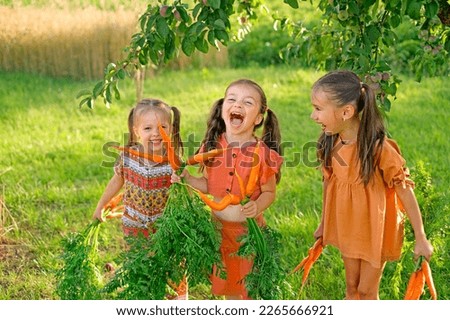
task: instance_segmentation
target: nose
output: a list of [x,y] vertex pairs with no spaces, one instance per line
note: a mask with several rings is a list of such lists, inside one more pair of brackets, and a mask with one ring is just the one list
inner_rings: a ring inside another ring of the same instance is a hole
[[316,115],[315,110],[313,110],[310,115],[310,117],[312,120],[316,120],[317,119]]

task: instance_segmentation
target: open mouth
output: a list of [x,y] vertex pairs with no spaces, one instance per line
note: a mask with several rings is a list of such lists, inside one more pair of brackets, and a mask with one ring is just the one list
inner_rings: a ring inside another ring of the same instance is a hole
[[232,125],[238,126],[242,124],[244,119],[244,116],[242,114],[234,112],[233,111],[230,115],[230,121]]

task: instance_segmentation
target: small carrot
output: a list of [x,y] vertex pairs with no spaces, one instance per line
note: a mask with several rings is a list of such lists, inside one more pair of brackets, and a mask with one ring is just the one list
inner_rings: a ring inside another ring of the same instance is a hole
[[103,210],[112,210],[116,208],[122,200],[123,198],[123,193],[119,193],[111,199],[103,208]]
[[213,149],[211,150],[206,152],[198,153],[194,155],[187,159],[186,164],[189,165],[194,165],[200,163],[204,163],[208,160],[217,156],[221,155],[226,149]]
[[425,281],[429,289],[430,293],[431,296],[433,300],[437,300],[437,294],[432,275],[430,266],[429,265],[427,261],[427,260],[424,259],[421,264],[421,269],[423,270],[424,278],[425,276]]
[[407,291],[405,298],[407,300],[419,300],[422,293],[423,293],[425,281],[425,277],[422,268],[414,272],[416,274],[412,284],[409,292]]
[[323,251],[323,245],[322,238],[319,238],[309,250],[308,248],[308,255],[292,270],[290,274],[294,273],[301,269],[303,269],[302,283],[302,287],[306,281],[310,271],[313,265],[317,260],[320,256]]
[[410,300],[411,298],[412,293],[414,288],[417,276],[417,271],[416,271],[412,273],[409,279],[405,295],[404,299],[406,300]]
[[235,170],[235,175],[237,179],[239,185],[241,197],[241,200],[244,200],[246,196],[245,193],[245,189],[246,189],[242,178],[238,173],[236,169]]
[[261,163],[259,153],[260,145],[259,141],[254,149],[253,156],[252,167],[246,188],[245,194],[249,197],[251,196],[256,188],[256,185],[259,179],[259,172]]
[[216,202],[211,199],[205,194],[199,191],[198,192],[198,193],[201,199],[212,209],[216,211],[221,211],[226,208],[230,204],[233,199],[232,200],[232,196],[229,192],[225,197],[223,197],[221,201],[217,202]]
[[106,219],[110,219],[119,218],[123,216],[124,210],[124,205],[121,205],[111,210],[108,210],[105,216]]
[[174,148],[170,137],[164,129],[160,123],[158,126],[159,132],[163,140],[167,145],[167,153],[169,162],[171,165],[172,169],[176,171],[177,170],[181,167],[181,161],[177,155],[175,154],[175,150]]
[[118,146],[112,146],[116,149],[133,155],[139,157],[141,157],[156,163],[163,163],[168,161],[168,158],[166,157],[154,154],[149,154],[141,152],[138,151],[131,148],[124,147]]
[[230,194],[231,196],[230,204],[233,205],[237,205],[241,203],[241,197],[237,195],[234,194]]

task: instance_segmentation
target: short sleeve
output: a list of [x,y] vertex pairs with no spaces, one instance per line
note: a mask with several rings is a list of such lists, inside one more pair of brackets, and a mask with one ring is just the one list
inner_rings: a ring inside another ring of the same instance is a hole
[[114,165],[114,173],[119,176],[123,178],[124,159],[124,155],[123,152],[121,152],[115,164]]
[[270,177],[271,177],[280,171],[281,166],[283,162],[283,158],[275,151],[269,148],[264,143],[264,147],[260,151],[261,156],[264,161],[261,166],[261,173],[260,184],[262,185],[266,184]]
[[388,139],[387,138],[383,144],[381,154],[379,160],[379,167],[381,171],[384,181],[389,188],[392,188],[397,185],[401,185],[405,188],[407,186],[414,187],[414,182],[410,178],[409,169],[405,166],[406,162],[402,156],[399,148],[395,141]]

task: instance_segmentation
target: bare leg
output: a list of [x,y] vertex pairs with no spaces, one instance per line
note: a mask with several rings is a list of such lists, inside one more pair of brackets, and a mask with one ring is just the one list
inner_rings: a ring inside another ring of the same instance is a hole
[[345,300],[360,300],[358,289],[360,283],[361,265],[361,259],[355,259],[343,257],[344,265],[345,269],[346,285],[346,293]]
[[361,260],[361,271],[360,280],[358,288],[360,299],[365,300],[379,300],[379,286],[381,279],[385,263],[382,264],[381,268],[376,268],[372,266],[368,261]]

